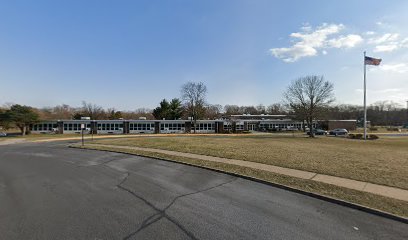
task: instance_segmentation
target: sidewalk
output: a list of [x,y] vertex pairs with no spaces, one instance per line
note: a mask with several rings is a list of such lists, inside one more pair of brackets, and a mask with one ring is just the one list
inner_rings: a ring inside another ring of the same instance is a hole
[[228,164],[236,165],[270,172],[293,177],[321,182],[330,184],[342,187],[361,191],[375,194],[400,200],[404,201],[408,201],[408,190],[365,182],[327,175],[323,174],[281,167],[259,163],[240,160],[230,159],[196,154],[179,152],[159,149],[112,145],[94,144],[85,144],[88,146],[97,146],[122,149],[145,151],[183,157]]

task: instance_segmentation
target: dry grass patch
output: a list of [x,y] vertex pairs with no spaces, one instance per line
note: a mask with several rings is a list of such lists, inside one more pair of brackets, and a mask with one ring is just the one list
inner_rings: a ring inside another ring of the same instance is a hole
[[319,173],[396,187],[408,189],[408,137],[388,138],[383,138],[373,141],[352,140],[343,138],[329,137],[320,137],[312,139],[297,135],[285,135],[236,136],[220,135],[208,136],[146,137],[98,140],[92,143],[145,147],[206,155],[257,162],[267,164]]

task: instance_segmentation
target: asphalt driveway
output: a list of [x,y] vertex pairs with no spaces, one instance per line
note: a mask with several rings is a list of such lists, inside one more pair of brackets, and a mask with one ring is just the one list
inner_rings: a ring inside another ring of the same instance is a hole
[[68,148],[66,143],[32,143],[0,146],[0,239],[408,239],[408,225],[406,224],[277,188],[224,174],[185,165],[130,155]]

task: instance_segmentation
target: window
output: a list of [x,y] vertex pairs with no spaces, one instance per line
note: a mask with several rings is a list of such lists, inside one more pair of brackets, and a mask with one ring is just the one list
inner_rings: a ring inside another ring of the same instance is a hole
[[[170,131],[180,131],[184,130],[185,124],[183,123],[160,123],[160,130],[163,131],[166,129]],[[148,123],[147,128],[150,128],[150,130],[154,130],[154,123],[152,123],[149,125]]]
[[215,124],[211,123],[199,123],[198,126],[198,130],[202,130],[207,131],[214,130],[215,126],[214,128]]
[[244,130],[244,124],[242,123],[237,123],[236,126],[236,130]]

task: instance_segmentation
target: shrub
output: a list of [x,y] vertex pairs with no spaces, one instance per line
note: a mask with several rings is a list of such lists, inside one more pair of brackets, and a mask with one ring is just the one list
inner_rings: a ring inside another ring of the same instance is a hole
[[372,134],[367,137],[371,140],[374,140],[379,139],[379,136],[377,135]]
[[377,131],[379,129],[376,127],[370,127],[369,130],[372,131]]
[[362,139],[363,138],[363,134],[356,134],[355,137],[355,139]]
[[349,133],[348,138],[353,139],[355,139],[355,134],[350,134]]
[[386,129],[389,131],[399,131],[399,128],[397,127],[391,127]]

